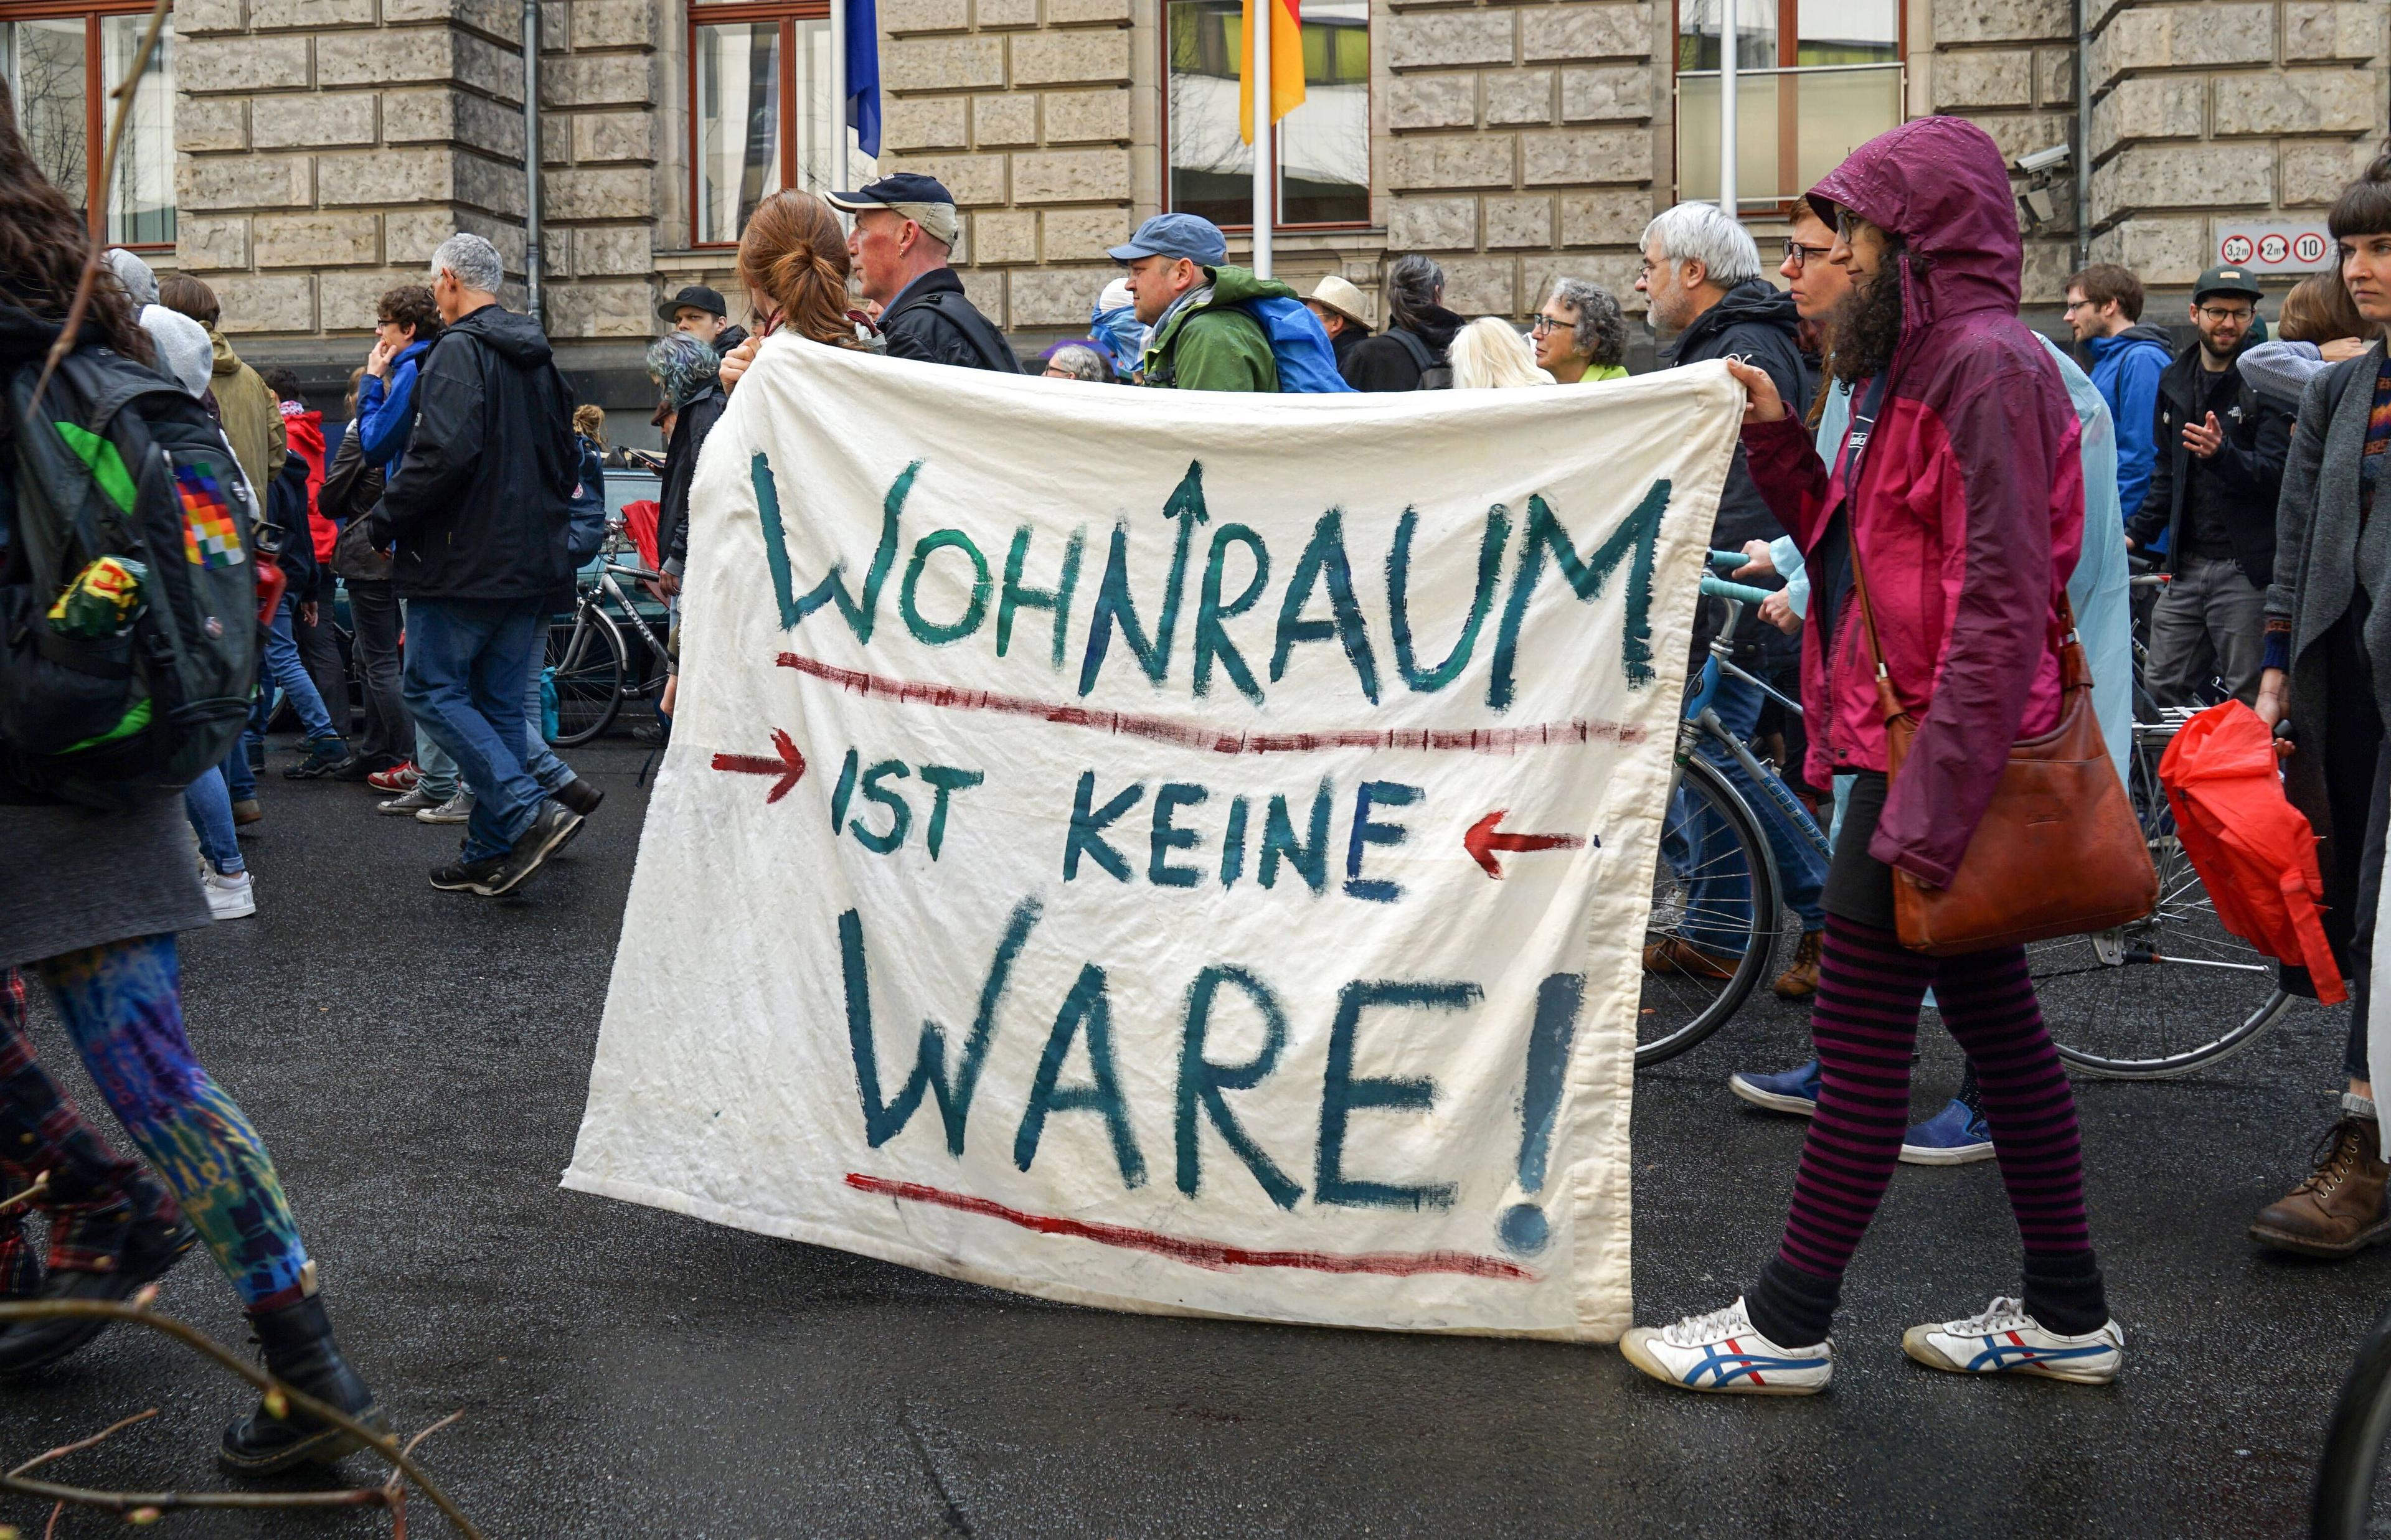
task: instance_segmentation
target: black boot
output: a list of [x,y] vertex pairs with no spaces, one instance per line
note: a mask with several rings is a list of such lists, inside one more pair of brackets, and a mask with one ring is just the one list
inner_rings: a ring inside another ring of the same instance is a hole
[[[35,1299],[123,1302],[170,1270],[195,1246],[197,1236],[162,1185],[147,1178],[128,1185],[124,1200],[95,1211],[73,1206],[52,1211],[51,1265]],[[71,1317],[25,1322],[0,1332],[0,1374],[20,1373],[56,1363],[91,1342],[112,1324],[109,1319]]]
[[[250,1315],[267,1371],[283,1383],[339,1409],[378,1432],[387,1431],[386,1416],[374,1405],[370,1391],[341,1355],[319,1295],[311,1295],[295,1304]],[[291,1405],[285,1417],[276,1418],[262,1405],[226,1428],[218,1457],[223,1468],[237,1474],[271,1475],[305,1463],[330,1463],[362,1446],[358,1438]]]

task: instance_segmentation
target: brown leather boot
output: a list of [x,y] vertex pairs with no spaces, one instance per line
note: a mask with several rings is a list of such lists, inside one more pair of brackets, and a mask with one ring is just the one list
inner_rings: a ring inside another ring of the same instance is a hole
[[1817,989],[1823,937],[1823,930],[1803,932],[1790,965],[1772,984],[1772,991],[1778,998],[1789,1001],[1801,1001],[1814,998]]
[[1643,965],[1646,971],[1664,974],[1674,973],[1703,980],[1721,981],[1733,979],[1739,960],[1735,955],[1716,952],[1673,934],[1648,943],[1644,950]]
[[2346,1112],[2319,1144],[2310,1174],[2288,1195],[2260,1212],[2250,1229],[2251,1238],[2267,1246],[2306,1255],[2331,1258],[2345,1257],[2391,1238],[2391,1214],[2385,1208],[2386,1178],[2391,1173],[2380,1152],[2380,1134],[2377,1120]]

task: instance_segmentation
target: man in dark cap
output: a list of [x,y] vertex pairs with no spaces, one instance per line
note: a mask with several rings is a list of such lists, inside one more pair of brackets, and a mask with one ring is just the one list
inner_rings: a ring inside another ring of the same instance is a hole
[[656,306],[657,314],[671,329],[687,333],[714,347],[717,355],[726,354],[747,339],[746,330],[727,319],[727,306],[720,293],[708,286],[693,285],[682,288],[677,294]]
[[891,356],[1011,373],[1021,373],[1019,360],[998,328],[972,305],[948,260],[961,226],[951,194],[932,176],[901,173],[876,180],[859,190],[827,194],[830,204],[855,216],[848,245],[863,297],[882,307],[878,320]]
[[2154,414],[2155,463],[2146,497],[2126,522],[2129,545],[2146,549],[2165,534],[2165,564],[2172,578],[2152,610],[2146,683],[2160,706],[2202,706],[2212,677],[2245,704],[2255,701],[2264,650],[2265,597],[2273,571],[2278,495],[2294,421],[2257,393],[2234,366],[2250,345],[2261,289],[2243,268],[2217,266],[2200,276],[2189,311],[2199,336],[2161,374]]

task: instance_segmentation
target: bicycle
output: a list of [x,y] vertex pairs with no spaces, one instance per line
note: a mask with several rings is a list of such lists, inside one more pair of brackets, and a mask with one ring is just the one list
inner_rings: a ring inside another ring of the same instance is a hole
[[[545,661],[555,688],[559,730],[553,741],[560,747],[573,747],[595,738],[612,725],[626,700],[660,693],[669,661],[666,639],[642,613],[621,584],[653,582],[658,574],[613,558],[622,555],[623,524],[610,520],[608,540],[596,575],[580,583],[571,619],[550,623],[545,645]],[[627,622],[655,665],[634,677],[631,654],[621,629]],[[609,613],[609,603],[622,619]]]
[[2352,1363],[2330,1417],[2311,1502],[2310,1535],[2316,1540],[2353,1540],[2383,1530],[2372,1521],[2386,1436],[2391,1436],[2391,1308],[2373,1322]]
[[[1681,969],[1646,969],[1639,1008],[1635,1067],[1644,1068],[1684,1053],[1719,1029],[1748,999],[1775,956],[1782,881],[1773,848],[1750,801],[1723,769],[1700,752],[1704,740],[1716,744],[1763,795],[1770,812],[1824,862],[1830,853],[1827,836],[1772,766],[1725,727],[1712,706],[1723,678],[1746,682],[1797,716],[1802,706],[1733,661],[1731,653],[1745,609],[1764,601],[1768,592],[1706,573],[1700,591],[1725,603],[1725,616],[1682,714],[1674,753],[1679,774],[1664,813],[1661,859],[1656,862],[1648,944],[1674,938],[1694,942],[1712,955],[1737,957],[1730,975],[1716,979]],[[1711,564],[1726,571],[1749,563],[1741,552],[1712,551]]]
[[[2133,731],[2127,786],[2160,879],[2160,902],[2150,918],[2118,930],[2039,943],[2028,948],[2028,964],[2055,1046],[2063,1062],[2096,1078],[2168,1080],[2212,1066],[2255,1044],[2290,1007],[2272,966],[2254,946],[2224,930],[2176,834],[2157,768],[2167,744],[2192,712],[2143,707]],[[1663,859],[1656,863],[1649,940],[1698,935],[1707,950],[1738,956],[1729,977],[1707,979],[1680,970],[1645,973],[1635,1061],[1639,1069],[1682,1054],[1714,1033],[1745,1004],[1774,956],[1781,882],[1772,849],[1748,797],[1698,751],[1705,738],[1721,745],[1788,828],[1825,858],[1828,839],[1767,764],[1725,730],[1709,706],[1721,676],[1744,679],[1795,713],[1802,708],[1727,658],[1744,606],[1765,598],[1765,592],[1705,575],[1703,592],[1728,601],[1728,611],[1679,728],[1679,777],[1663,821]],[[1711,561],[1725,571],[1745,564],[1742,554],[1713,551]],[[1696,906],[1695,896],[1725,894]]]

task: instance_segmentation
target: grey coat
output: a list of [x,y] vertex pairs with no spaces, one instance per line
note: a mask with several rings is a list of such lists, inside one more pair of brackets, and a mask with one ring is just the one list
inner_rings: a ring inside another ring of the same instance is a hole
[[2362,829],[2335,830],[2325,780],[2339,695],[2349,684],[2332,678],[2328,649],[2318,644],[2348,611],[2360,587],[2373,601],[2362,635],[2372,667],[2373,701],[2381,721],[2391,725],[2391,519],[2361,520],[2359,473],[2376,374],[2383,362],[2385,344],[2379,340],[2366,353],[2320,372],[2307,383],[2287,457],[2278,506],[2276,566],[2266,601],[2269,619],[2288,619],[2292,627],[2287,715],[2295,726],[2299,749],[2285,764],[2285,789],[2291,801],[2307,815],[2320,839],[2320,857],[2333,905],[2335,870],[2349,870]]
[[169,793],[129,814],[101,812],[66,804],[0,805],[0,967],[13,966],[117,940],[197,928],[211,923],[210,909],[199,879],[195,849],[180,796]]

